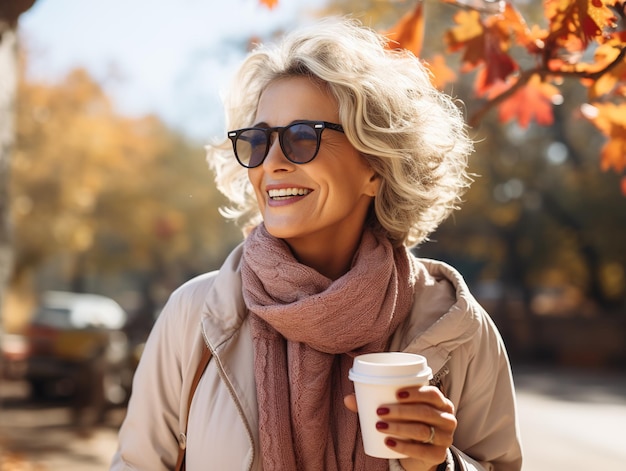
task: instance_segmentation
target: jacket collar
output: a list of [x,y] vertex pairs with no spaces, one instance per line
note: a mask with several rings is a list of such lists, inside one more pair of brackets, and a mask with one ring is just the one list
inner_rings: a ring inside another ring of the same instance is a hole
[[442,262],[418,258],[418,282],[412,312],[403,326],[398,329],[392,340],[391,349],[416,353],[425,356],[435,375],[444,367],[453,351],[463,344],[470,340],[480,325],[480,307],[474,299],[461,275],[452,267]]
[[243,250],[243,244],[239,244],[229,255],[220,269],[215,275],[213,283],[208,291],[204,302],[202,318],[202,326],[203,334],[210,347],[215,351],[239,329],[247,315],[247,311],[242,294],[242,285],[240,267]]

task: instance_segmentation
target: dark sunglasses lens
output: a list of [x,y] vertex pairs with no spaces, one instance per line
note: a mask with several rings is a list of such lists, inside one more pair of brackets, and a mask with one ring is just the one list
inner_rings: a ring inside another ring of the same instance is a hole
[[283,149],[287,157],[292,161],[296,163],[306,163],[312,160],[315,156],[318,150],[318,137],[314,128],[309,124],[297,124],[297,123],[285,128],[282,139]]
[[247,167],[255,167],[261,164],[265,156],[267,148],[267,136],[265,132],[261,130],[250,129],[240,133],[236,141],[236,154],[240,162]]

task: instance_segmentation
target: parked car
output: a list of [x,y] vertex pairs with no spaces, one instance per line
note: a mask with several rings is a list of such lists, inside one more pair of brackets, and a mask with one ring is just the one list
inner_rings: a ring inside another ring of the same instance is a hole
[[0,332],[0,351],[1,355],[0,362],[0,378],[12,380],[18,380],[23,378],[25,372],[27,355],[28,349],[26,340],[22,335]]
[[127,314],[115,300],[101,295],[50,291],[43,294],[40,304],[26,332],[28,347],[25,378],[30,384],[33,395],[39,398],[62,394],[72,395],[77,409],[90,407],[101,417],[108,405],[125,403],[129,395],[133,372],[132,353],[127,336],[123,329],[127,321]]

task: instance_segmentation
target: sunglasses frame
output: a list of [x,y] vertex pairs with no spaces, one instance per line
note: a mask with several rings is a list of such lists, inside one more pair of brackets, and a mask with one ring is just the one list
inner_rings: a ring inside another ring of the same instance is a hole
[[[253,127],[234,130],[227,133],[228,138],[231,140],[235,156],[239,164],[246,168],[255,168],[262,165],[268,154],[272,144],[271,139],[271,135],[276,132],[278,135],[279,144],[284,155],[290,162],[300,165],[311,162],[317,155],[319,151],[321,143],[321,134],[324,129],[329,129],[344,133],[342,125],[325,121],[298,120],[285,126],[269,127]],[[310,126],[315,131],[317,140],[315,152],[311,158],[303,162],[293,160],[288,154],[284,145],[283,138],[286,130],[296,125],[304,125]],[[266,137],[266,146],[263,157],[257,165],[247,165],[242,162],[237,153],[237,142],[240,136],[246,131],[259,131],[264,133]]]

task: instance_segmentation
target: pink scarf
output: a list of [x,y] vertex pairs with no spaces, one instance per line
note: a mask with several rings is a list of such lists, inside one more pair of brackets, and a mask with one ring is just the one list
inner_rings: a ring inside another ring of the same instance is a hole
[[388,239],[376,237],[370,230],[364,233],[350,271],[335,282],[297,261],[284,241],[272,237],[261,224],[246,239],[242,264],[243,296],[251,317],[259,418],[259,433],[264,470],[318,470],[335,471],[358,470],[387,470],[388,461],[366,456],[363,451],[357,416],[343,406],[343,397],[354,390],[347,373],[356,354],[385,350],[391,335],[406,317],[412,305],[416,272],[405,246],[394,250]]

